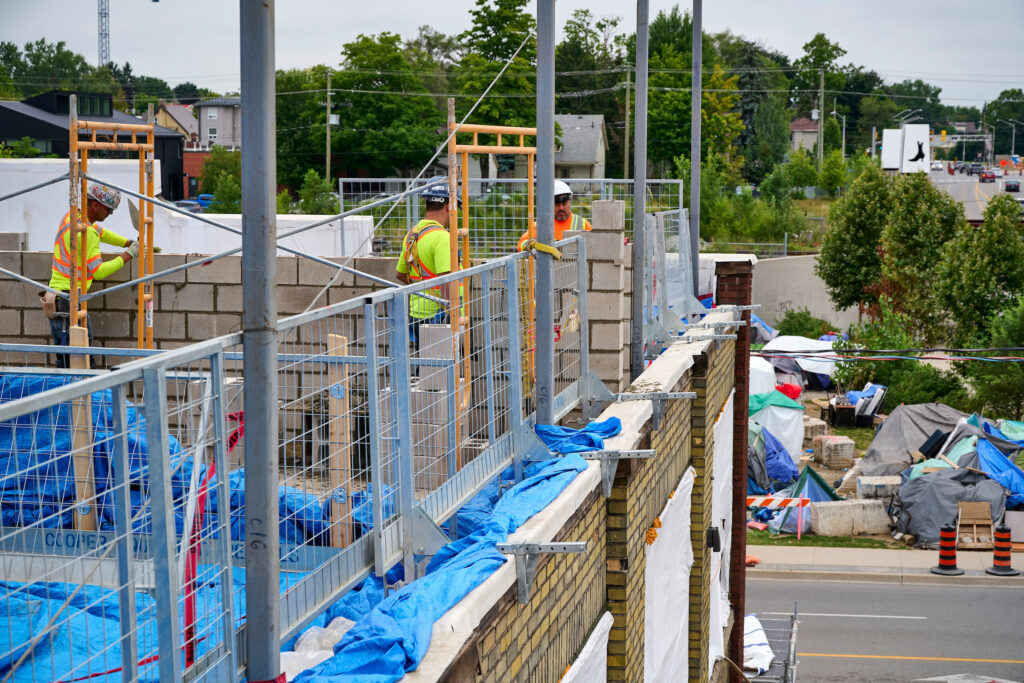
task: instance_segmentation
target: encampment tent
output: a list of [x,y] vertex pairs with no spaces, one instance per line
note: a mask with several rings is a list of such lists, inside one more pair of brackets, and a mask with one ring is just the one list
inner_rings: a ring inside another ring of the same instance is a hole
[[960,469],[948,468],[909,480],[901,486],[897,495],[897,518],[899,531],[916,536],[916,546],[932,548],[938,547],[939,535],[942,526],[955,523],[958,512],[958,503],[962,501],[988,502],[991,506],[992,519],[999,519],[1005,508],[1007,492],[1001,484],[965,467],[977,468],[977,453],[964,455],[960,460]]
[[750,359],[750,371],[749,394],[763,393],[774,390],[776,386],[776,378],[774,366],[768,361],[760,357],[752,356]]
[[[805,466],[796,482],[791,486],[778,492],[778,496],[794,498],[798,497],[807,498],[814,502],[822,502],[843,500],[810,466]],[[773,519],[768,522],[769,529],[774,533],[796,533],[799,525],[801,533],[807,533],[811,530],[810,511],[806,506],[801,514],[797,508],[783,508]]]
[[749,395],[749,419],[757,422],[765,427],[782,443],[794,462],[798,462],[802,451],[804,431],[803,426],[803,405],[775,390]]
[[960,420],[966,418],[966,414],[942,404],[928,403],[912,405],[901,405],[892,411],[879,428],[861,463],[862,476],[882,476],[899,474],[913,463],[912,453],[920,448],[934,431],[948,432],[954,429]]
[[798,477],[798,471],[789,454],[779,440],[768,429],[751,419],[748,423],[748,494],[756,495],[772,492],[792,483]]

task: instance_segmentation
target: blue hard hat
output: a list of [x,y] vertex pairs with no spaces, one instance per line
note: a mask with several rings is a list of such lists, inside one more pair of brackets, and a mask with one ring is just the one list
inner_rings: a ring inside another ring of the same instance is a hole
[[[449,187],[447,182],[431,185],[421,193],[424,198],[428,200],[432,199],[449,200]],[[430,179],[428,182],[433,182],[447,179],[443,176],[438,176]],[[461,206],[461,198],[458,198],[459,203]]]

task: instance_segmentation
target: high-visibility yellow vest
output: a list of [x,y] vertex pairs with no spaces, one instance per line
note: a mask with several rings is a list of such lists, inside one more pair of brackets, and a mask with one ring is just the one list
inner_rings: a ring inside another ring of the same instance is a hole
[[[86,271],[84,275],[84,288],[88,291],[94,278],[102,280],[123,267],[125,261],[119,256],[109,261],[103,261],[99,246],[101,242],[121,247],[125,246],[129,240],[118,234],[97,224],[89,224],[84,232],[85,244],[79,243],[79,248],[84,248],[86,256]],[[69,211],[62,219],[55,239],[50,284],[50,288],[62,291],[69,291],[72,268],[71,245],[72,229]]]

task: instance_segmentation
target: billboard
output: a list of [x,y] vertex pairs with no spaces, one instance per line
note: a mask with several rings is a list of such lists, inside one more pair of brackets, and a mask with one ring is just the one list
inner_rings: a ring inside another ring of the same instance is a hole
[[903,126],[901,163],[900,168],[901,172],[905,174],[920,172],[928,173],[930,165],[930,129],[928,124],[908,124]]
[[881,169],[885,170],[899,170],[901,167],[900,160],[902,148],[902,139],[903,131],[900,129],[883,129],[882,135]]

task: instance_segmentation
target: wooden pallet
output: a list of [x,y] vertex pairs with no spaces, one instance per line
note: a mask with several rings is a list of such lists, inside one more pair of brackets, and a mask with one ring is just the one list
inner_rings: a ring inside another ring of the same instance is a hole
[[959,502],[958,525],[958,549],[993,549],[993,523],[991,517],[991,509],[988,502]]

